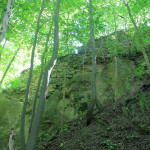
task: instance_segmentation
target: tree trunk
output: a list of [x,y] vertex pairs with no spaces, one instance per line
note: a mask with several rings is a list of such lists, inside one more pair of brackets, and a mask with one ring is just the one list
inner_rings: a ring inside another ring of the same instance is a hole
[[4,79],[5,78],[8,71],[11,66],[11,65],[13,62],[19,50],[18,48],[15,52],[15,53],[13,57],[9,63],[6,69],[0,82],[0,86],[1,86]]
[[[69,35],[68,31],[69,23],[68,24],[69,18],[69,11],[68,11],[67,24],[67,32],[66,43],[68,55],[70,54],[68,43],[68,35]],[[68,56],[68,58],[69,58],[69,57]]]
[[[63,97],[62,102],[61,115],[61,131],[63,135],[63,133],[64,119],[64,112],[65,106],[64,108],[66,94],[66,79],[67,71],[68,70],[64,69],[64,83],[62,87],[64,88],[62,88],[63,90]],[[67,67],[67,65],[64,66]]]
[[2,49],[0,51],[0,62],[2,57],[2,52],[5,46],[7,41],[5,39],[5,43],[3,45]]
[[[64,71],[64,83],[62,87],[63,91],[63,98],[62,103],[61,118],[61,131],[63,136],[63,132],[64,120],[64,108],[65,110],[64,105],[66,103],[64,103],[66,95],[66,81],[67,83],[66,79],[67,81],[66,77],[68,73],[68,70],[66,69],[67,67],[66,63],[65,65],[64,68],[65,66]],[[67,57],[68,59],[67,60],[69,65],[70,53],[68,43],[69,34],[68,30],[69,26],[68,19],[69,21],[69,10],[68,12],[67,23],[67,27],[66,40],[67,54],[68,54]]]
[[115,58],[114,56],[115,64],[115,68],[114,66],[115,72],[115,102],[117,99],[118,85],[117,86],[118,74],[118,70],[117,57],[117,27],[116,20],[116,16],[115,11],[113,6],[114,17],[115,29]]
[[95,103],[100,113],[101,109],[99,101],[97,97],[96,90],[96,70],[97,72],[96,64],[95,49],[94,31],[94,23],[92,13],[92,0],[89,0],[90,8],[90,38],[91,42],[92,58],[92,77],[91,81],[92,87],[92,96],[91,100],[89,104],[89,107],[87,113],[87,125],[90,124],[92,117],[93,109],[95,105]]
[[34,58],[34,54],[36,46],[37,41],[37,37],[39,29],[40,18],[43,10],[44,8],[44,6],[45,0],[43,0],[41,7],[41,11],[40,11],[37,23],[37,30],[36,30],[34,42],[32,51],[31,60],[31,65],[30,69],[28,82],[27,85],[27,90],[25,100],[23,106],[22,114],[21,119],[21,142],[20,140],[21,144],[21,150],[25,150],[25,133],[24,135],[25,131],[24,132],[25,128],[24,130],[25,124],[25,119],[26,109],[28,101],[30,89],[30,87],[32,76],[33,66]]
[[8,143],[8,150],[15,150],[15,146],[14,148],[15,143],[14,130],[12,127],[10,131],[9,130]]
[[14,0],[8,0],[7,6],[6,6],[4,15],[3,20],[2,27],[1,25],[0,32],[0,44],[4,38],[7,31],[9,25],[9,21],[12,8],[13,8]]
[[50,75],[53,68],[56,62],[58,53],[59,45],[59,38],[58,31],[59,33],[58,23],[58,19],[60,4],[60,0],[57,0],[57,2],[55,14],[55,21],[54,38],[54,47],[53,54],[51,59],[46,67],[44,75],[44,77],[40,93],[39,103],[38,104],[36,113],[34,117],[32,125],[31,130],[29,137],[29,140],[27,146],[27,150],[34,150],[36,149],[36,145],[38,137],[38,134],[40,123],[44,109],[46,94],[47,89],[49,82]]
[[145,51],[143,42],[141,38],[141,36],[139,32],[133,17],[130,10],[129,6],[127,2],[124,1],[126,0],[123,0],[124,3],[128,10],[129,16],[133,24],[136,31],[136,33],[140,43],[141,43],[141,47],[142,53],[144,57],[146,64],[149,72],[150,74],[150,65],[148,57],[146,51]]
[[36,108],[37,100],[38,95],[41,82],[43,74],[43,70],[44,62],[45,54],[47,51],[47,47],[49,40],[49,39],[51,32],[53,24],[53,17],[52,20],[51,26],[49,30],[49,32],[46,38],[45,50],[44,51],[41,61],[41,72],[38,83],[34,98],[32,110],[31,121],[30,122],[29,133],[30,135],[30,132],[33,120],[35,113]]

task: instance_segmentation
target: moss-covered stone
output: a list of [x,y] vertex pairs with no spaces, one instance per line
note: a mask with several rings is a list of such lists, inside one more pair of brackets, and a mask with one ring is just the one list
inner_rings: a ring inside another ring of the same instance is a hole
[[[40,129],[40,135],[43,135],[44,130],[48,131],[52,135],[59,129],[61,125],[61,120],[63,116],[64,123],[69,122],[73,120],[81,117],[80,114],[84,114],[85,116],[88,103],[91,98],[91,75],[92,71],[91,52],[89,44],[77,55],[64,56],[58,59],[57,63],[52,72],[49,85],[47,90],[47,94],[45,102],[45,108]],[[95,46],[96,44],[97,66],[96,85],[98,98],[102,106],[107,106],[114,101],[115,85],[115,67],[114,58],[112,54],[114,53],[114,34],[96,39]],[[9,128],[15,127],[16,137],[16,144],[19,145],[20,119],[22,108],[23,103],[25,98],[27,81],[28,79],[29,70],[25,70],[20,77],[22,87],[14,90],[6,89],[2,91],[0,99],[0,139],[7,139]],[[117,57],[118,68],[117,89],[117,98],[121,97],[126,91],[130,89],[130,84],[134,77],[135,70],[137,65],[144,61],[142,56],[134,62],[128,58],[121,58],[119,53]],[[37,69],[38,70],[33,71],[32,83],[31,83],[29,100],[27,109],[26,126],[26,140],[28,133],[28,127],[30,122],[30,118],[34,96],[39,78],[41,72]],[[122,32],[118,33],[120,46],[118,46],[118,50],[121,46],[128,54],[130,47],[127,47],[129,39],[125,39],[127,35],[121,36]],[[121,51],[121,56],[123,53]],[[6,141],[6,145],[7,145],[7,140]]]

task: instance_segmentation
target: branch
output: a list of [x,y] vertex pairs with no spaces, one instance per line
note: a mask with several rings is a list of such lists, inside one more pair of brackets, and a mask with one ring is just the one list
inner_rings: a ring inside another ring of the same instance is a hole
[[124,18],[123,16],[118,15],[119,17]]
[[123,1],[123,2],[126,6],[127,4],[128,3],[124,0]]

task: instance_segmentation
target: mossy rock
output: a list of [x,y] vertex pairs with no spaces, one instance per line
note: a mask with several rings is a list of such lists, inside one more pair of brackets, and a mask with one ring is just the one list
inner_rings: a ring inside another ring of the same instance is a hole
[[[3,148],[3,146],[6,147],[8,140],[7,142],[9,130],[12,128],[16,129],[15,130],[16,140],[15,139],[16,144],[16,148],[19,144],[20,140],[20,138],[18,138],[20,133],[20,120],[22,109],[23,104],[22,103],[13,101],[14,100],[1,99],[0,102],[0,141],[2,141],[4,142],[0,144],[0,149],[1,149],[5,150]],[[7,140],[4,140],[5,139]]]
[[69,86],[74,83],[82,83],[82,82],[87,80],[88,81],[92,80],[91,79],[91,74],[89,72],[85,72],[83,73],[79,73],[72,77],[72,79],[71,79],[67,82],[67,86]]

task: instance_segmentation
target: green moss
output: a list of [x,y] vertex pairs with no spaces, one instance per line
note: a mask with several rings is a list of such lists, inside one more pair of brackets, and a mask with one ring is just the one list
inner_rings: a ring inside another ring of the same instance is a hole
[[[16,147],[19,143],[19,141],[18,136],[20,131],[18,130],[20,127],[20,116],[22,109],[22,103],[16,102],[12,100],[2,99],[0,99],[0,141],[6,139],[7,139],[8,136],[9,131],[12,127],[13,128],[15,129],[16,139]],[[8,140],[4,141],[5,145],[7,145],[7,141]]]
[[91,74],[88,72],[84,72],[86,73],[79,73],[74,76],[73,77],[73,78],[68,81],[67,86],[69,86],[74,83],[82,83],[84,81],[90,81],[91,79]]

